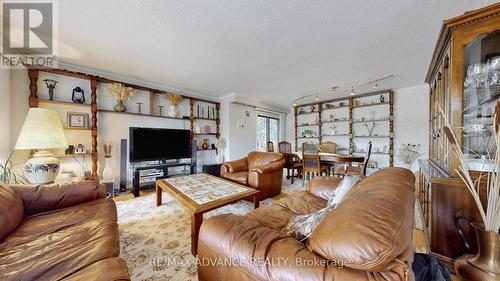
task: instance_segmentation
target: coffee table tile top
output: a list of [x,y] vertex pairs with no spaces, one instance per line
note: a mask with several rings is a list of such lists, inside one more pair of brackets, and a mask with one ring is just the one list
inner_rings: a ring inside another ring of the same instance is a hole
[[196,174],[192,175],[175,177],[164,179],[167,182],[183,193],[197,203],[197,204],[202,205],[219,199],[228,197],[237,194],[248,191],[248,189],[215,177],[204,174]]

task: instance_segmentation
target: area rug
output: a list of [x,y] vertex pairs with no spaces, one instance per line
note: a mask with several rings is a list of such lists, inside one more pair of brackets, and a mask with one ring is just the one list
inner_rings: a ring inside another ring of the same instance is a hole
[[[132,280],[158,280],[191,281],[198,280],[195,260],[191,253],[191,223],[189,213],[172,197],[164,192],[162,205],[156,208],[156,195],[153,194],[117,203],[118,219],[121,251],[120,256],[126,260]],[[220,208],[205,214],[205,219],[211,216],[228,213],[243,215],[253,209],[253,203],[245,201],[240,202]],[[300,179],[292,185],[289,180],[283,180],[282,194],[288,195],[305,189]],[[260,205],[269,205],[273,199],[262,200]]]

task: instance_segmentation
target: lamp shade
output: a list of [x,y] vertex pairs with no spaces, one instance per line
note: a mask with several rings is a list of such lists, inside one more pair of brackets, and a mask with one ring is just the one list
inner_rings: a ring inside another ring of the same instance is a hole
[[59,114],[55,111],[38,108],[31,108],[28,113],[15,146],[15,150],[40,149],[49,149],[64,148],[68,146],[63,127],[60,120]]

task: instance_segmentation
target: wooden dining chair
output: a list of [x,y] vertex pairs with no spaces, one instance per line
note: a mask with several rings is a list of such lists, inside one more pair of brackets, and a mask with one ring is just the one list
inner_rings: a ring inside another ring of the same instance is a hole
[[267,153],[268,152],[274,152],[274,145],[272,141],[267,141],[266,146]]
[[336,153],[336,149],[337,147],[336,143],[329,141],[325,142],[324,142],[319,146],[319,150],[322,152],[335,154]]
[[329,169],[328,165],[322,164],[321,161],[320,156],[318,152],[318,148],[316,144],[310,144],[302,143],[302,162],[303,166],[302,170],[303,174],[303,186],[305,183],[306,174],[308,179],[309,180],[316,175],[321,175],[324,173],[328,175],[329,173]]
[[278,149],[279,153],[292,153],[291,143],[286,141],[280,141],[278,145]]
[[347,171],[345,171],[345,167],[343,167],[337,170],[337,173],[343,175],[359,175],[362,177],[366,177],[367,165],[369,161],[371,155],[372,145],[372,141],[368,142],[367,150],[365,158],[363,162],[358,165],[360,166],[354,166],[350,165],[347,167]]
[[[320,152],[329,153],[335,154],[337,146],[336,143],[329,141],[325,142],[323,142],[318,148]],[[328,161],[323,161],[323,163],[329,167],[329,172],[331,171],[334,175],[335,167],[336,163],[334,162]]]
[[[300,158],[297,154],[293,153],[292,154],[291,144],[290,142],[282,141],[278,143],[278,151],[284,155],[285,163],[284,168],[287,169],[287,179],[291,179],[291,183],[293,184],[294,182],[294,178],[296,177],[300,177],[302,173],[302,166],[303,168],[302,162]],[[297,170],[297,176],[295,173]]]

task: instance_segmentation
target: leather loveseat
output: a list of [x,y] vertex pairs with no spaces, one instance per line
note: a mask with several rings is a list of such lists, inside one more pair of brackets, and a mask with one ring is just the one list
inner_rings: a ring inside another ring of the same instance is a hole
[[256,189],[260,191],[259,196],[259,200],[278,195],[281,193],[284,162],[284,157],[281,153],[263,152],[254,151],[249,153],[246,157],[238,160],[226,162],[221,166],[221,177],[228,180]]
[[228,214],[212,217],[203,222],[200,230],[198,246],[198,256],[200,260],[198,267],[199,280],[274,280],[278,281],[297,280],[374,281],[415,280],[411,267],[413,256],[412,236],[414,207],[414,175],[408,170],[400,168],[386,168],[372,175],[353,187],[336,208],[325,216],[306,242],[301,242],[285,234],[281,231],[290,218],[295,215],[312,213],[324,207],[329,196],[335,189],[341,180],[337,178],[317,177],[308,184],[306,191],[295,193],[272,204],[254,210],[243,216]]
[[124,260],[119,257],[119,240],[116,207],[113,200],[105,197],[105,186],[99,185],[93,181],[85,181],[73,183],[32,186],[12,186],[0,185],[0,280],[130,280],[127,266]]

